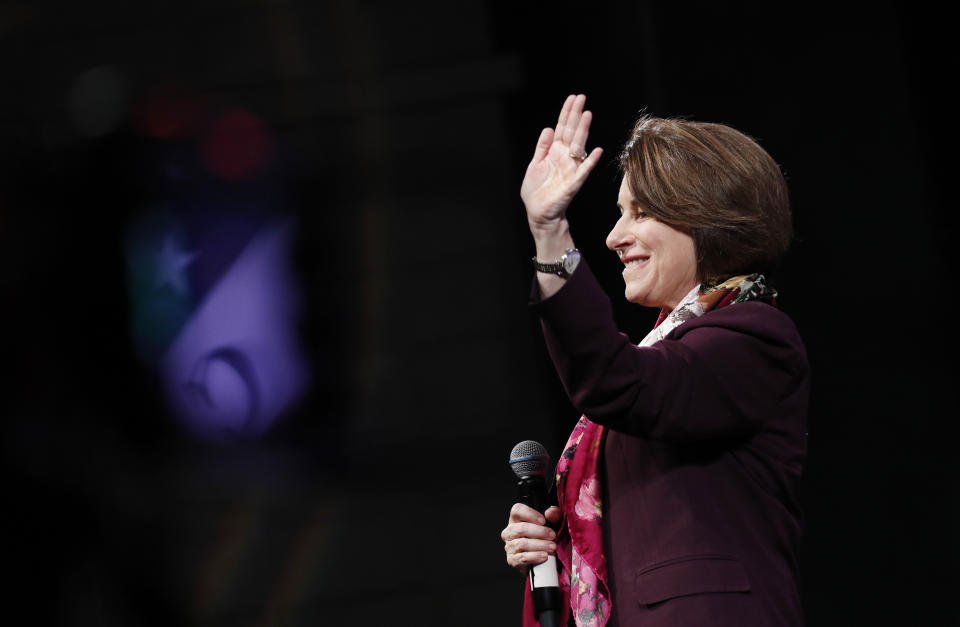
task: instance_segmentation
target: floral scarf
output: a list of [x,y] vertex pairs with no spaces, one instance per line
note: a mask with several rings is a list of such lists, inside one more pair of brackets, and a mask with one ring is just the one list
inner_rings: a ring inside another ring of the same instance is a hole
[[[582,415],[570,436],[557,466],[557,496],[563,519],[557,541],[557,556],[562,566],[560,582],[577,627],[604,627],[612,610],[603,550],[602,527],[603,506],[601,500],[600,468],[605,428]],[[689,292],[675,309],[669,312],[663,310],[653,330],[638,345],[649,346],[663,339],[676,327],[711,310],[746,301],[759,300],[773,303],[777,292],[767,287],[761,274],[733,277],[721,283],[706,281]],[[524,627],[539,625],[534,618],[528,589],[524,611]]]

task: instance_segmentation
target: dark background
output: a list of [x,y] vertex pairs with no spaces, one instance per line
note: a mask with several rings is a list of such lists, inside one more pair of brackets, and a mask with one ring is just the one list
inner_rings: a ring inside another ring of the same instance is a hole
[[[630,3],[383,2],[250,0],[158,3],[4,1],[0,6],[0,251],[3,449],[9,610],[40,624],[91,625],[518,625],[522,579],[505,566],[499,537],[513,494],[506,454],[519,439],[539,439],[556,455],[575,417],[546,358],[536,321],[526,309],[532,251],[517,190],[540,128],[551,125],[566,93],[586,93],[595,117],[590,143],[608,152],[570,211],[576,241],[612,297],[621,327],[639,341],[655,314],[623,302],[617,261],[602,245],[614,217],[618,176],[612,161],[639,111],[729,123],[759,139],[783,167],[791,187],[797,238],[776,279],[782,303],[807,341],[813,378],[806,478],[803,595],[810,625],[945,624],[955,619],[955,467],[947,434],[957,415],[947,256],[956,222],[945,206],[950,115],[944,96],[957,71],[938,17],[911,3],[874,3],[862,10],[808,4]],[[71,85],[84,72],[104,65],[123,76],[129,102],[159,86],[196,97],[206,111],[240,106],[263,119],[277,140],[276,205],[298,215],[296,266],[304,300],[300,338],[313,366],[310,394],[263,438],[226,445],[190,439],[166,414],[158,385],[131,347],[122,240],[127,223],[157,195],[157,154],[191,149],[191,134],[167,142],[139,134],[133,106],[108,133],[79,133],[70,110]]]

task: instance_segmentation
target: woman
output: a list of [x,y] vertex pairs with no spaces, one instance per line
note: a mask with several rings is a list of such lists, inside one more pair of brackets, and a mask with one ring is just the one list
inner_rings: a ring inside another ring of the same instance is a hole
[[619,159],[624,173],[618,200],[621,215],[605,241],[624,263],[625,296],[633,303],[662,309],[657,326],[637,347],[615,329],[609,301],[574,247],[565,210],[602,155],[600,148],[585,152],[591,117],[582,95],[567,97],[555,129],[543,130],[520,190],[537,250],[534,307],[541,318],[548,349],[573,404],[583,413],[556,468],[558,505],[542,515],[520,504],[513,506],[503,536],[508,564],[523,571],[557,553],[573,621],[578,625],[709,626],[802,625],[797,560],[800,525],[798,489],[804,455],[809,371],[804,346],[791,320],[772,306],[774,294],[760,273],[772,266],[785,250],[791,235],[788,195],[779,167],[753,140],[724,125],[641,117]]

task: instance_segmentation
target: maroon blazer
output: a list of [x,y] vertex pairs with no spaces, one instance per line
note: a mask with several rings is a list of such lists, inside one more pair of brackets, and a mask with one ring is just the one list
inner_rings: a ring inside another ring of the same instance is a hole
[[802,624],[797,561],[801,524],[798,490],[805,453],[809,374],[805,349],[792,320],[772,306],[755,301],[731,305],[682,324],[656,345],[639,348],[615,328],[610,302],[584,261],[560,292],[533,305],[541,320],[550,354],[573,404],[592,420],[608,427],[603,456],[604,541],[613,601],[611,626],[796,626]]

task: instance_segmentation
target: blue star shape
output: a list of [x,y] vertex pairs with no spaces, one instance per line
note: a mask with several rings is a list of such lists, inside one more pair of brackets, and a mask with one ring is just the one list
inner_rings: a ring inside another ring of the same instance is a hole
[[155,289],[159,289],[168,284],[176,292],[182,294],[187,292],[186,270],[194,261],[200,252],[189,252],[177,244],[172,236],[168,235],[164,240],[162,248],[155,256]]

